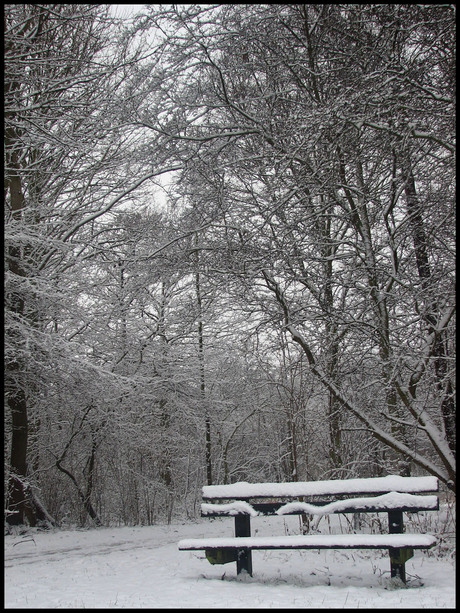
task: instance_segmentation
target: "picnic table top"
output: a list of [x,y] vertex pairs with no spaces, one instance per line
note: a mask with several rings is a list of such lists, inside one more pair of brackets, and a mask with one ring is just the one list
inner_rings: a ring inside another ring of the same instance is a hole
[[393,492],[408,493],[437,492],[439,487],[438,479],[432,476],[418,477],[402,477],[394,474],[384,477],[336,480],[278,483],[256,483],[240,482],[232,484],[203,486],[202,491],[204,499],[233,499],[270,498],[277,497],[284,498],[304,496],[349,494],[353,495],[370,493],[377,494],[383,494]]

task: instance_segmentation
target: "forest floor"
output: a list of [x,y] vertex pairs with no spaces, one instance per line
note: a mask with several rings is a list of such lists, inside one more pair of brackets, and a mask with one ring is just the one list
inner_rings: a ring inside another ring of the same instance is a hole
[[[5,535],[5,608],[200,608],[319,608],[440,609],[455,608],[455,564],[453,555],[439,556],[436,552],[416,551],[414,557],[406,563],[407,586],[399,586],[390,578],[388,553],[384,551],[336,550],[308,551],[253,551],[253,576],[237,577],[234,563],[221,566],[208,564],[203,552],[178,551],[177,542],[183,538],[233,536],[233,519],[228,518],[187,523],[138,527],[124,527],[44,531],[30,530],[23,534]],[[254,536],[299,533],[298,517],[270,518],[254,518],[252,522]]]

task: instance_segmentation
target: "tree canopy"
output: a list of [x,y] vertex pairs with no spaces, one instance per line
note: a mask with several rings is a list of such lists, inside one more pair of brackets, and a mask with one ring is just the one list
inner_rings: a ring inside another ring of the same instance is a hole
[[179,513],[193,516],[200,485],[241,480],[301,480],[393,474],[434,474],[450,489],[455,490],[455,8],[450,5],[148,5],[129,22],[112,17],[109,5],[10,5],[5,6],[5,355],[6,377],[7,519],[10,524],[45,522],[148,523]]

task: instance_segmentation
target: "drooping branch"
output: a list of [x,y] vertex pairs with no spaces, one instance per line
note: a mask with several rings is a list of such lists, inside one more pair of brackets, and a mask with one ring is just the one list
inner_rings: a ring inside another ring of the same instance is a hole
[[427,422],[423,421],[424,430],[428,435],[447,470],[443,470],[428,459],[423,457],[380,427],[367,413],[365,408],[359,407],[345,395],[327,375],[317,363],[312,350],[306,338],[293,323],[289,306],[287,299],[279,284],[267,270],[262,271],[267,286],[275,295],[276,299],[283,311],[285,329],[291,334],[292,340],[300,346],[306,355],[311,370],[319,380],[334,396],[342,405],[346,409],[366,425],[370,433],[379,441],[394,450],[410,458],[419,466],[439,478],[451,488],[455,490],[455,470],[447,445],[443,443],[443,436],[433,424],[426,428]]

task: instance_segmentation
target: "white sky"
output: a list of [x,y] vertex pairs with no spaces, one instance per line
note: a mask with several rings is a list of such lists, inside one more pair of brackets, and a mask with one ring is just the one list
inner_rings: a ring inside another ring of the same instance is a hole
[[111,10],[114,16],[122,18],[123,17],[132,17],[139,12],[144,8],[145,4],[114,4],[109,6],[111,6]]

